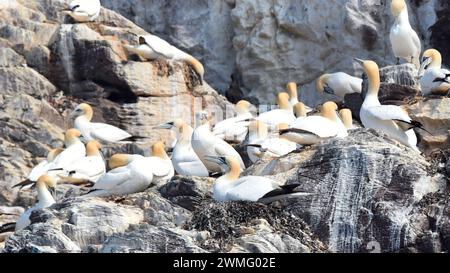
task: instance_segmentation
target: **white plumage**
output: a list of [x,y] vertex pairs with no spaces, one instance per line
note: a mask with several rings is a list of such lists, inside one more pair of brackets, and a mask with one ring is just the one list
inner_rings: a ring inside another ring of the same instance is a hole
[[343,99],[347,94],[357,93],[361,93],[362,85],[363,80],[359,78],[352,76],[342,72],[338,72],[331,74],[325,74],[320,77],[317,81],[317,85],[316,89],[320,92],[324,92],[333,95],[337,96]]
[[69,11],[66,12],[78,22],[88,22],[93,21],[98,18],[99,15],[101,10],[101,4],[99,0],[73,0],[69,5]]
[[421,77],[420,81],[422,94],[426,96],[427,95],[434,94],[447,95],[450,89],[450,70],[444,69],[442,67],[442,57],[439,51],[435,49],[430,49],[425,51],[423,55],[423,60],[419,74]]
[[242,159],[236,150],[230,145],[223,140],[213,135],[210,129],[209,118],[208,114],[205,112],[200,112],[196,114],[197,126],[193,133],[192,140],[192,146],[194,150],[206,167],[210,173],[222,172],[220,166],[211,161],[206,160],[206,156],[232,156],[238,159],[240,163],[241,168],[245,170],[245,166]]
[[231,142],[236,142],[240,143],[244,141],[246,136],[248,132],[249,120],[253,118],[253,116],[249,108],[251,104],[246,101],[241,101],[236,104],[236,110],[237,114],[235,117],[224,120],[217,123],[213,126],[213,134],[218,137],[226,141]]

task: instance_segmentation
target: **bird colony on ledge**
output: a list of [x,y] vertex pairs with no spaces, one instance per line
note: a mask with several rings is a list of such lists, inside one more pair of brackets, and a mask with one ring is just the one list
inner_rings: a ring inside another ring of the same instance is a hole
[[[278,108],[255,115],[251,103],[242,99],[235,107],[236,116],[213,124],[211,113],[199,110],[195,115],[196,125],[193,129],[182,116],[153,128],[174,130],[177,138],[170,158],[163,142],[154,143],[151,149],[152,156],[148,157],[137,154],[113,154],[106,163],[101,151],[102,144],[136,140],[137,138],[123,130],[108,124],[92,122],[94,114],[91,106],[86,103],[79,104],[72,113],[74,127],[65,132],[64,149],[55,149],[49,152],[47,158],[32,169],[26,180],[15,186],[23,188],[36,188],[38,202],[23,214],[17,222],[2,226],[0,231],[20,230],[29,225],[32,211],[48,207],[55,203],[54,189],[57,184],[72,184],[91,189],[83,198],[95,196],[105,197],[126,195],[143,191],[152,186],[161,186],[168,182],[175,174],[204,177],[218,177],[213,186],[213,199],[218,202],[235,201],[244,201],[268,203],[284,198],[293,198],[307,194],[296,191],[297,184],[284,185],[272,179],[258,176],[240,176],[245,167],[244,161],[233,145],[243,143],[250,162],[254,163],[264,157],[277,158],[331,138],[346,138],[358,125],[353,121],[350,109],[339,109],[337,103],[329,101],[316,108],[310,107],[298,100],[297,84],[293,82],[287,84],[285,92],[280,92],[277,97]],[[442,68],[442,56],[436,49],[428,49],[422,55],[420,39],[409,23],[407,6],[404,0],[392,0],[391,11],[396,20],[390,31],[390,41],[398,63],[403,60],[417,66],[422,95],[446,95],[450,88],[450,71]],[[413,120],[401,106],[381,104],[379,100],[380,80],[379,66],[374,61],[355,59],[363,67],[368,78],[368,88],[359,115],[363,127],[381,131],[394,140],[419,153],[417,136],[414,129],[427,130],[420,122]],[[138,36],[138,45],[124,45],[125,49],[147,60],[168,59],[187,63],[195,72],[200,83],[203,84],[204,68],[198,60],[154,35]],[[316,91],[336,95],[344,102],[346,94],[362,93],[363,80],[342,72],[321,75],[316,82]],[[64,12],[80,23],[95,21],[99,15],[101,7],[99,0],[75,0]]]

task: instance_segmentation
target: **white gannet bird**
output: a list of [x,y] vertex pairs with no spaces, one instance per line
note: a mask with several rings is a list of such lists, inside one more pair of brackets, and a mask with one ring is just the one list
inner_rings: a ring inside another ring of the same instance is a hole
[[421,123],[412,120],[404,109],[398,106],[392,105],[381,105],[378,98],[378,94],[380,86],[379,66],[373,61],[365,61],[357,59],[357,61],[361,62],[368,76],[369,82],[369,89],[361,108],[360,113],[361,120],[364,127],[379,130],[385,133],[390,137],[405,145],[410,147],[417,151],[419,151],[417,147],[417,138],[412,128],[419,128],[425,130]]
[[33,211],[43,209],[49,207],[55,203],[55,194],[56,180],[54,177],[44,174],[37,179],[37,181],[33,182],[36,186],[38,202],[33,206],[25,211],[19,218],[16,223],[10,223],[0,226],[0,233],[16,231],[19,231],[25,228],[31,224],[30,217]]
[[339,112],[340,118],[341,116],[342,121],[345,126],[347,130],[351,130],[356,128],[353,124],[353,122],[352,113],[350,109],[341,109]]
[[324,74],[317,79],[316,84],[316,90],[319,92],[324,92],[328,94],[337,96],[343,99],[348,94],[357,93],[361,93],[363,80],[359,78],[352,76],[342,72],[335,73],[329,74]]
[[[289,140],[284,136],[274,136],[263,139],[259,141],[253,141],[247,145],[247,152],[251,161],[254,163],[259,159],[263,157],[278,158],[288,154],[301,147],[295,143]],[[258,121],[252,121],[257,123],[252,125],[260,128],[256,129],[258,135],[261,136],[267,135],[267,128],[262,124],[258,124]],[[278,130],[284,130],[289,128],[289,124],[278,124]]]
[[101,177],[93,186],[91,191],[83,197],[92,197],[96,196],[103,197],[116,195],[120,196],[144,191],[153,184],[158,185],[166,182],[172,178],[174,174],[174,170],[171,162],[164,149],[164,143],[158,142],[152,146],[152,157],[145,157],[141,155],[137,155],[117,154],[112,156],[109,161],[109,166],[111,170]]
[[177,120],[155,127],[155,129],[170,129],[175,128],[177,132],[177,141],[172,153],[172,161],[175,171],[179,174],[185,176],[209,177],[209,172],[192,147],[191,141],[192,141],[193,128],[187,124],[184,120],[178,119]]
[[123,45],[129,52],[134,53],[138,55],[142,58],[148,60],[160,60],[162,59],[167,60],[182,61],[188,63],[194,70],[197,74],[199,78],[201,84],[203,84],[204,70],[202,63],[192,56],[185,52],[173,46],[166,41],[154,35],[149,34],[144,36],[139,36],[139,45],[134,46],[130,45]]
[[102,146],[98,141],[92,140],[86,146],[86,156],[74,162],[68,166],[63,169],[65,175],[58,175],[61,180],[59,183],[81,184],[90,182],[93,183],[97,182],[101,176],[103,176],[106,172],[106,168],[104,160],[100,150]]
[[425,51],[422,58],[422,62],[420,70],[419,75],[423,75],[420,80],[422,94],[426,96],[432,94],[447,94],[450,89],[450,70],[444,69],[442,67],[442,58],[441,54],[438,50],[434,49],[430,49]]
[[268,130],[268,126],[264,123],[258,120],[253,120],[250,122],[249,129],[249,133],[247,149],[247,153],[252,163],[256,162],[262,157],[261,144],[267,139],[269,135]]
[[95,21],[98,17],[100,13],[101,8],[101,4],[99,0],[73,0],[75,1],[70,2],[68,10],[64,10],[64,12],[72,17],[75,21],[80,22],[88,22]]
[[279,109],[272,110],[267,112],[261,113],[256,119],[261,121],[267,124],[271,129],[275,129],[279,124],[284,123],[290,124],[292,122],[296,119],[289,101],[289,94],[284,92],[278,93],[277,101]]
[[53,149],[48,153],[46,161],[44,160],[34,167],[31,171],[27,177],[27,179],[16,185],[12,188],[18,187],[25,188],[25,185],[30,185],[35,183],[38,179],[40,177],[48,172],[50,167],[55,159],[63,150],[62,148],[55,148],[57,149]]
[[191,142],[194,150],[210,173],[217,173],[222,171],[219,165],[213,162],[206,160],[205,156],[232,156],[238,159],[242,169],[246,169],[244,163],[241,157],[237,151],[229,144],[223,140],[217,137],[211,132],[210,127],[209,116],[207,112],[201,111],[196,114],[196,120],[197,126],[193,133]]
[[55,159],[49,167],[49,170],[59,169],[63,169],[68,167],[76,161],[80,160],[80,159],[85,157],[86,153],[86,149],[84,144],[80,141],[81,132],[78,130],[73,128],[66,131],[65,136],[65,148]]
[[410,25],[408,12],[407,5],[405,0],[392,0],[391,5],[391,12],[395,18],[395,22],[390,31],[390,40],[394,54],[397,59],[398,64],[401,57],[402,58],[409,62],[413,64],[419,69],[420,65],[421,42],[417,34]]
[[[294,82],[289,82],[287,85],[287,90],[290,98],[289,101],[292,107],[294,107],[298,102],[299,104],[298,95],[298,88],[296,83]],[[312,111],[313,110],[312,108],[305,105],[306,112],[308,113]]]
[[89,104],[83,103],[76,107],[70,116],[75,119],[74,122],[74,127],[80,131],[85,141],[97,140],[105,142],[111,142],[115,143],[126,139],[132,138],[132,135],[123,130],[111,125],[103,123],[95,123],[91,122],[93,115],[93,109]]
[[301,184],[283,185],[282,187],[279,182],[265,177],[257,176],[248,176],[239,178],[241,172],[239,160],[231,156],[224,157],[208,156],[207,160],[219,165],[225,170],[225,174],[216,180],[213,187],[213,197],[216,202],[239,201],[248,201],[253,202],[268,203],[285,198],[303,196],[308,194],[293,191]]
[[340,120],[337,114],[337,105],[333,102],[326,102],[321,108],[321,116],[310,116],[297,118],[294,122],[290,123],[290,129],[280,130],[280,134],[289,140],[302,145],[312,145],[320,142],[326,139],[336,137],[344,137],[348,135],[347,130]]
[[251,105],[248,101],[242,100],[237,103],[235,107],[236,115],[235,117],[224,120],[217,123],[213,126],[213,134],[218,137],[228,142],[235,142],[240,143],[244,141],[248,132],[249,120],[253,118],[250,108]]

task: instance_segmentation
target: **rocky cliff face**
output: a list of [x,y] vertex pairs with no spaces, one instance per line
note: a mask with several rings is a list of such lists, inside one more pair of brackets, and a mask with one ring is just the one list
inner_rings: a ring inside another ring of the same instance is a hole
[[[417,96],[417,82],[411,65],[382,67],[381,101],[405,106],[412,116],[423,123],[432,135],[420,131],[422,156],[372,130],[359,129],[351,132],[347,139],[327,141],[275,160],[265,159],[245,171],[249,175],[267,175],[283,183],[299,183],[307,196],[266,205],[241,202],[218,204],[211,200],[212,178],[177,177],[162,187],[119,198],[99,199],[78,197],[87,190],[69,186],[58,186],[58,204],[34,213],[31,226],[19,232],[0,236],[2,252],[335,252],[448,252],[450,247],[449,153],[450,100],[446,98],[422,98]],[[94,105],[95,121],[107,121],[145,139],[141,142],[106,146],[103,150],[106,157],[117,151],[148,154],[150,142],[161,139],[171,142],[168,132],[152,130],[153,126],[180,116],[192,122],[193,113],[200,108],[215,108],[216,114],[233,106],[207,84],[199,85],[191,69],[183,63],[165,62],[144,62],[124,51],[122,43],[136,43],[136,35],[146,31],[114,11],[103,9],[98,23],[75,24],[57,11],[67,4],[61,0],[7,1],[0,2],[0,225],[13,221],[36,200],[33,192],[12,190],[11,186],[23,180],[31,169],[46,155],[49,148],[61,146],[62,132],[71,126],[68,114],[78,102],[87,101]],[[371,1],[276,1],[256,3],[252,1],[173,1],[169,2],[101,0],[103,4],[114,9],[140,25],[194,54],[206,63],[208,81],[222,92],[231,84],[234,91],[268,100],[288,81],[293,80],[306,84],[323,71],[353,69],[352,58],[357,51],[360,57],[370,57],[380,62],[380,66],[393,60],[385,38],[390,23],[385,3]],[[437,1],[416,1],[411,5],[413,22],[426,26],[434,24],[436,11],[445,8]],[[306,88],[301,95],[314,105],[322,99]],[[346,101],[357,115],[361,99],[360,95]],[[434,41],[437,31],[427,33],[424,26],[422,32],[425,41]]]
[[[158,1],[129,1],[106,0],[102,1],[105,6],[121,13],[148,31],[162,36],[183,49],[187,49],[206,63],[207,69],[206,79],[216,88],[224,93],[228,90],[230,97],[249,96],[257,98],[264,103],[272,103],[277,92],[284,89],[287,82],[296,80],[302,88],[301,98],[314,107],[325,99],[314,92],[314,82],[317,77],[326,72],[343,71],[360,77],[361,69],[353,63],[354,56],[373,59],[383,66],[394,64],[395,60],[389,43],[389,31],[393,21],[390,11],[390,1],[370,0],[363,1],[351,0],[328,1],[320,0],[233,1],[172,1],[165,3]],[[446,0],[427,0],[425,1],[408,1],[411,24],[421,37],[424,49],[430,46],[438,48],[447,56],[446,21],[449,6]]]

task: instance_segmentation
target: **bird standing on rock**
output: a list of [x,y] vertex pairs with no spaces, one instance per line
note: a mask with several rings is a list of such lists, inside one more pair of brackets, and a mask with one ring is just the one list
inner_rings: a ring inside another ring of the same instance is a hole
[[69,5],[69,9],[62,11],[72,17],[76,21],[81,23],[95,21],[98,17],[100,13],[101,9],[101,4],[99,0],[73,0]]
[[360,117],[364,127],[379,130],[385,133],[390,137],[409,147],[419,152],[417,145],[417,138],[412,128],[419,128],[425,130],[422,124],[411,119],[406,111],[399,106],[393,105],[381,105],[378,96],[380,85],[379,67],[375,62],[355,59],[363,65],[365,71],[368,76],[369,84],[368,92],[365,98],[360,111]]
[[410,24],[407,6],[405,0],[392,0],[391,5],[391,12],[395,18],[395,22],[390,31],[390,40],[394,54],[397,59],[397,63],[399,63],[400,58],[405,59],[406,61],[415,65],[418,70],[420,66],[421,42],[418,35],[412,28]]
[[200,84],[203,85],[204,72],[204,68],[201,62],[192,56],[185,52],[173,46],[166,41],[152,34],[150,34],[143,36],[139,36],[139,45],[134,46],[130,45],[123,45],[129,52],[134,53],[138,55],[142,58],[148,60],[166,60],[183,61],[187,63],[194,69],[197,74],[199,78]]

